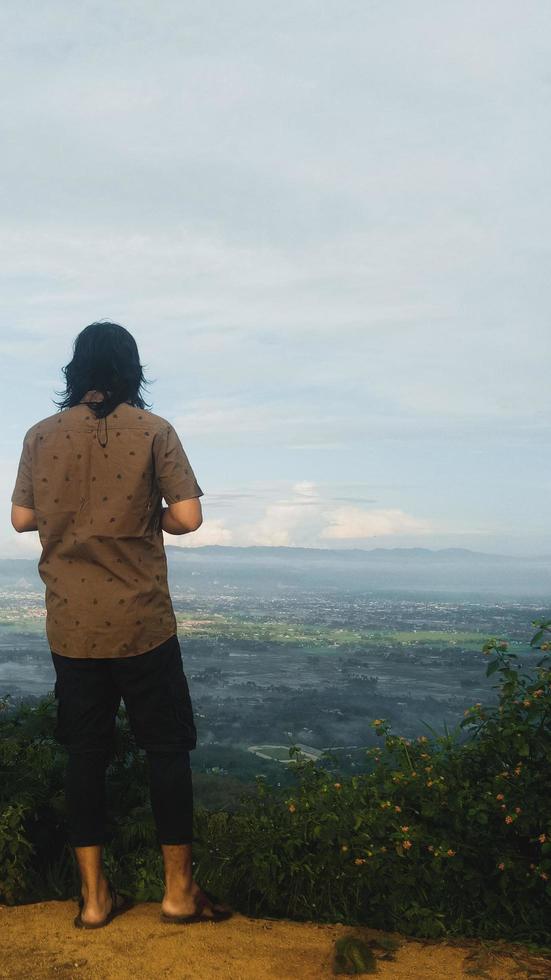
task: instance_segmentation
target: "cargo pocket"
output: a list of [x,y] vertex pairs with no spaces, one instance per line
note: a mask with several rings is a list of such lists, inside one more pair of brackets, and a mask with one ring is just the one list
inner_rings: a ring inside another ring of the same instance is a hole
[[178,736],[182,741],[182,748],[192,749],[196,748],[197,737],[192,704],[187,679],[180,660],[179,666],[171,686],[172,710]]
[[64,704],[60,698],[59,685],[57,680],[54,687],[54,693],[57,704],[56,724],[53,733],[55,741],[64,746],[66,740],[65,739],[63,729],[63,717],[65,712],[65,708]]
[[57,743],[63,746],[68,745],[68,740],[67,736],[73,722],[72,717],[72,713],[67,703],[70,696],[66,677],[62,675],[61,679],[57,679],[54,686],[54,692],[56,707],[56,722],[53,733],[54,738]]

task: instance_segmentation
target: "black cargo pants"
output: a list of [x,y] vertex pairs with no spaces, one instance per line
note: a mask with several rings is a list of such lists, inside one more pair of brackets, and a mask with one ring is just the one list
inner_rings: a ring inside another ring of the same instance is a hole
[[122,696],[127,711],[129,724],[137,745],[146,751],[149,765],[150,798],[159,844],[183,844],[193,842],[193,793],[189,751],[196,747],[196,732],[190,695],[178,638],[175,634],[157,647],[139,655],[106,659],[95,658],[77,659],[51,652],[56,673],[55,694],[58,704],[57,724],[54,733],[55,740],[68,750],[68,760],[65,777],[65,795],[70,845],[77,847],[106,843],[105,810],[105,774],[113,749],[117,712]]

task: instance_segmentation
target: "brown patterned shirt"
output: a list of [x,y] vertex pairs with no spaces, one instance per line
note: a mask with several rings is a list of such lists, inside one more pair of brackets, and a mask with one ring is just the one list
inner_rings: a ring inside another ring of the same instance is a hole
[[105,419],[97,419],[85,401],[35,423],[25,434],[11,502],[35,510],[42,552],[38,562],[39,575],[45,584],[46,632],[51,651],[72,658],[112,658],[138,655],[158,646],[178,630],[167,581],[167,562],[161,525],[162,497],[168,503],[204,495],[173,425],[158,415],[122,402]]

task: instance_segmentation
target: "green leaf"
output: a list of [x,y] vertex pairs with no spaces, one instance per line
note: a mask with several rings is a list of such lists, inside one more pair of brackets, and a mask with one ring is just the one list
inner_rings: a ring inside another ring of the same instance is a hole
[[336,954],[335,959],[336,973],[347,973],[351,974],[372,973],[377,972],[377,961],[372,951],[365,942],[358,938],[354,937],[342,937],[336,941],[335,946]]

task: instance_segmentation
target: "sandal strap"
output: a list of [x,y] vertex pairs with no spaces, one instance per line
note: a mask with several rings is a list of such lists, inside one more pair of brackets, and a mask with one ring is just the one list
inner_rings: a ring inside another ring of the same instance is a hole
[[197,914],[202,914],[203,910],[208,904],[208,900],[202,891],[195,895],[195,902],[196,910]]

